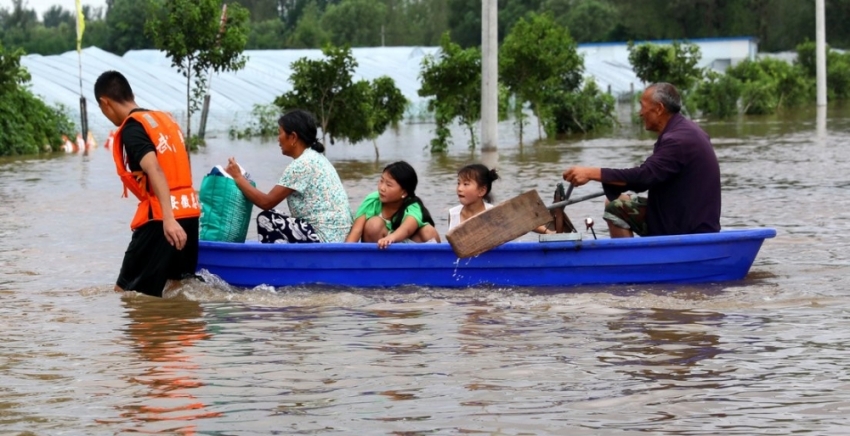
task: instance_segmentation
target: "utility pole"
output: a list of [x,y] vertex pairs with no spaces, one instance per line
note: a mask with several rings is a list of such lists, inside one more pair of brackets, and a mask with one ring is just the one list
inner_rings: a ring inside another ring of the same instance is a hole
[[[81,42],[85,27],[84,16],[80,0],[76,0],[76,10],[77,14],[76,27],[76,47],[78,54],[79,82],[80,90],[80,100],[81,129],[82,131],[81,136],[84,143],[87,141],[88,133],[87,106],[83,91],[82,74],[81,47]],[[84,144],[83,149],[87,152],[87,148]]]
[[481,100],[481,142],[483,151],[493,151],[497,149],[498,133],[497,127],[498,120],[498,35],[497,0],[482,0],[482,77]]
[[825,25],[825,0],[816,0],[815,4],[816,8],[816,87],[817,103],[816,110],[817,114],[816,123],[816,130],[818,140],[825,144],[827,136],[826,120],[827,116],[827,105],[826,48]]
[[827,102],[826,77],[826,53],[825,20],[825,0],[816,0],[816,75],[817,97],[817,106],[826,106]]

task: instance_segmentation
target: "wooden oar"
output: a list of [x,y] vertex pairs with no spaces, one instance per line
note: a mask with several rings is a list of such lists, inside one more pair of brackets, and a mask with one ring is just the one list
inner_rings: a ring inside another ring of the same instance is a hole
[[536,190],[532,190],[499,204],[475,216],[470,218],[448,232],[446,237],[456,255],[460,258],[475,256],[521,236],[552,220],[550,209],[564,206],[604,195],[604,193],[598,193],[556,203],[546,207]]
[[599,193],[590,194],[580,197],[573,199],[566,200],[554,203],[550,205],[546,206],[550,210],[555,208],[562,207],[583,201],[594,198],[600,197],[606,194],[603,192],[597,192]]

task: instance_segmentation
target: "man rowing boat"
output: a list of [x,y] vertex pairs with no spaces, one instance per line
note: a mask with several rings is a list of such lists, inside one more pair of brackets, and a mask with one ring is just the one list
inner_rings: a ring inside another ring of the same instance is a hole
[[[653,152],[639,167],[624,169],[572,167],[563,172],[563,178],[576,186],[584,185],[592,180],[602,182],[607,198],[604,217],[608,225],[611,237],[652,236],[719,232],[720,228],[721,193],[719,164],[708,135],[695,123],[680,114],[681,98],[676,88],[672,84],[660,82],[649,86],[640,99],[640,115],[647,130],[659,133]],[[647,198],[625,195],[625,191],[648,192]]]

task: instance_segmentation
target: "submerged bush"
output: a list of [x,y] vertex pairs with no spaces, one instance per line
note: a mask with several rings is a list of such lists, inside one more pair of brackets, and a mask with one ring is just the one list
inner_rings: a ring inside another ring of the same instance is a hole
[[[850,98],[850,53],[839,53],[827,47],[826,71],[827,75],[827,92],[829,100],[845,100]],[[795,61],[795,65],[802,69],[807,78],[815,81],[816,75],[816,43],[809,41],[800,44],[796,47],[797,57]]]
[[19,49],[11,52],[6,51],[0,43],[0,155],[34,154],[45,151],[58,151],[62,145],[62,134],[72,136],[76,126],[67,114],[67,108],[62,106],[51,107],[30,92],[26,85],[30,79],[30,75],[20,63],[23,51]]
[[741,96],[743,112],[747,114],[767,114],[772,113],[781,108],[793,107],[811,100],[813,87],[813,83],[805,74],[802,68],[779,59],[769,58],[763,58],[756,61],[747,60],[727,70],[726,74],[741,81],[743,87]]
[[615,101],[614,97],[601,91],[597,84],[592,80],[588,80],[581,89],[574,92],[563,90],[552,94],[546,98],[542,109],[543,117],[542,121],[547,135],[551,137],[571,133],[585,133],[589,131],[612,126],[614,122],[614,113]]
[[252,120],[247,127],[240,129],[237,127],[231,127],[229,131],[229,135],[230,139],[239,138],[261,137],[266,138],[278,135],[278,120],[281,114],[281,110],[275,103],[264,105],[255,104],[251,112]]
[[706,75],[706,80],[697,86],[693,99],[696,106],[703,114],[724,117],[734,116],[740,112],[752,115],[771,114],[780,109],[794,107],[812,100],[814,87],[813,81],[807,77],[805,67],[800,64],[791,64],[782,60],[773,58],[763,58],[755,61],[746,60],[726,70],[725,74],[711,72]]
[[705,114],[725,118],[737,115],[739,113],[738,104],[743,87],[741,81],[730,75],[718,73],[714,71],[710,71],[706,73],[706,80],[699,84],[693,94],[692,101],[698,110]]

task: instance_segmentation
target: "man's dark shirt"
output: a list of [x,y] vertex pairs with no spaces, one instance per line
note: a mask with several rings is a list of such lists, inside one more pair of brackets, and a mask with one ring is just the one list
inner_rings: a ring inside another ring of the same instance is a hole
[[[126,120],[124,126],[121,130],[121,138],[126,155],[128,159],[128,164],[130,171],[141,171],[140,162],[145,155],[150,152],[156,152],[155,146],[146,131],[143,125],[137,120],[131,118]],[[147,111],[146,109],[136,108],[129,112],[132,113],[142,111]]]
[[[679,114],[674,114],[654,145],[653,153],[640,167],[625,169],[602,168],[601,175],[604,191],[611,201],[621,193],[630,190],[636,192],[648,191],[646,218],[649,236],[720,232],[721,193],[719,165],[708,135],[695,123]],[[626,186],[607,185],[607,182],[625,182]]]

